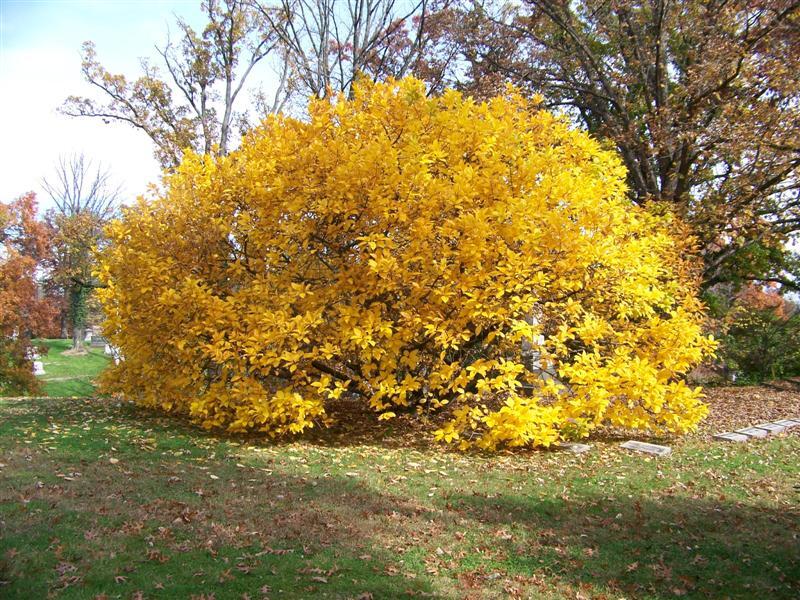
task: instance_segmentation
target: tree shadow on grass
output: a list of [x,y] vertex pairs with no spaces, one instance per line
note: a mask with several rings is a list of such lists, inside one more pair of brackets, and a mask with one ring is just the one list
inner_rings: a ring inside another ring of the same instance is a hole
[[447,505],[478,522],[508,533],[497,541],[505,555],[507,571],[529,576],[544,573],[575,586],[587,583],[623,593],[632,597],[671,598],[682,596],[705,598],[797,598],[800,591],[800,511],[782,511],[726,501],[674,496],[636,499],[615,497],[599,497],[579,500],[506,496],[491,498],[472,496],[450,496]]
[[[487,497],[476,482],[471,495],[447,493],[444,500],[418,500],[426,495],[356,476],[301,474],[288,460],[284,467],[260,462],[240,466],[217,443],[232,439],[204,432],[160,413],[117,402],[99,409],[94,402],[31,401],[15,403],[3,427],[9,438],[23,439],[21,433],[53,420],[60,432],[45,454],[39,444],[21,446],[25,452],[8,453],[6,473],[30,473],[32,477],[7,479],[0,487],[0,518],[5,520],[0,549],[25,549],[6,569],[19,597],[39,597],[66,582],[63,597],[86,597],[87,589],[130,596],[139,588],[160,594],[152,585],[159,580],[165,584],[163,597],[215,591],[219,599],[266,584],[282,597],[352,597],[366,591],[378,598],[400,597],[407,591],[457,597],[462,590],[428,572],[429,567],[456,577],[472,569],[482,591],[499,591],[499,581],[486,577],[489,571],[558,584],[570,589],[618,590],[627,597],[795,597],[800,581],[799,511],[780,511],[707,498],[671,496],[637,498],[589,495],[574,499],[503,494]],[[168,451],[155,455],[135,444],[121,445],[120,426],[136,440],[159,434]],[[202,451],[186,453],[186,448],[205,439],[214,442]],[[119,462],[108,462],[108,444],[117,444]],[[491,547],[491,556],[474,553],[474,543]],[[39,580],[45,588],[31,591],[26,587]],[[52,474],[37,483],[35,472]],[[110,435],[105,425],[117,427]]]
[[442,584],[403,560],[409,531],[425,531],[431,520],[430,510],[409,500],[374,492],[366,483],[343,477],[312,478],[256,468],[235,468],[221,461],[207,460],[204,470],[182,458],[160,458],[155,462],[123,455],[118,463],[96,462],[56,454],[43,457],[9,455],[9,469],[54,467],[70,473],[81,470],[71,481],[21,482],[11,480],[6,490],[0,492],[0,522],[3,532],[0,548],[0,579],[10,583],[2,588],[5,598],[45,597],[84,598],[103,593],[127,598],[141,590],[146,597],[167,598],[214,593],[216,598],[240,598],[246,593],[256,598],[265,585],[271,598],[355,598],[368,592],[375,598],[400,598],[410,596],[444,596]]

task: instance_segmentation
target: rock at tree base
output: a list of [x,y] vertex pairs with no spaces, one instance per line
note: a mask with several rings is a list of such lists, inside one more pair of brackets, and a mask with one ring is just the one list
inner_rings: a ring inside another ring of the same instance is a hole
[[749,440],[750,436],[739,433],[735,433],[725,432],[713,435],[713,438],[726,441],[740,442],[744,442]]
[[767,431],[771,434],[775,434],[780,433],[786,430],[787,428],[786,426],[774,423],[765,423],[754,426],[760,429],[763,429]]
[[579,443],[569,442],[563,442],[558,444],[558,448],[565,451],[577,454],[588,452],[592,447],[591,445]]
[[750,427],[738,430],[734,433],[738,433],[746,435],[750,437],[759,438],[764,438],[768,436],[768,432],[760,428],[756,427]]
[[778,420],[773,423],[779,425],[786,427],[784,428],[789,429],[796,427],[800,427],[800,420],[794,419],[781,419],[783,420]]
[[621,447],[632,450],[660,456],[665,456],[671,454],[671,448],[669,447],[631,440],[621,444]]

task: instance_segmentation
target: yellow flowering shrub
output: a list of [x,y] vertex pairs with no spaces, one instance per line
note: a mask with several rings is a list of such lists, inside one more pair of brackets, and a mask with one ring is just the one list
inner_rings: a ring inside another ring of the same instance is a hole
[[421,82],[409,79],[381,84],[359,83],[353,100],[312,101],[307,121],[274,115],[245,139],[240,149],[226,157],[188,155],[176,173],[166,177],[163,197],[131,207],[107,230],[112,242],[104,254],[100,273],[107,334],[125,358],[105,377],[106,388],[163,410],[185,413],[204,426],[279,434],[299,432],[335,418],[335,400],[344,394],[357,396],[383,420],[413,410],[435,424],[435,439],[492,449],[501,446],[548,445],[560,439],[582,437],[602,423],[663,432],[687,432],[707,413],[698,392],[684,385],[681,377],[714,348],[703,333],[685,242],[669,233],[679,224],[632,206],[625,196],[625,170],[615,154],[509,89],[506,95],[480,104],[453,91],[429,99]]

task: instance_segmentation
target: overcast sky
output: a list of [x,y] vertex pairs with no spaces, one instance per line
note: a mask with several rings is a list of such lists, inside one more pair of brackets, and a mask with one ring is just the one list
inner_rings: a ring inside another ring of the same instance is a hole
[[7,202],[31,190],[36,192],[42,206],[52,205],[40,185],[41,177],[51,175],[58,156],[83,152],[87,158],[101,162],[110,169],[114,179],[121,184],[129,201],[144,192],[148,183],[158,179],[159,171],[148,136],[121,123],[105,125],[100,120],[68,117],[58,113],[57,109],[68,95],[88,95],[92,92],[80,73],[80,47],[85,40],[94,40],[100,62],[112,72],[134,77],[139,75],[139,57],[154,57],[154,44],[163,44],[174,13],[194,24],[200,24],[199,0],[0,0],[0,200]]

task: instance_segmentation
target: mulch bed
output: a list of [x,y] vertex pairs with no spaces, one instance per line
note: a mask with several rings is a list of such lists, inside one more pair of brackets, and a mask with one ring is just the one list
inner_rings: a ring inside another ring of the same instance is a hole
[[710,387],[705,389],[706,399],[710,409],[709,415],[699,427],[698,434],[707,435],[725,431],[732,431],[757,424],[784,419],[800,419],[800,380],[788,380],[777,382],[771,382],[758,386]]

